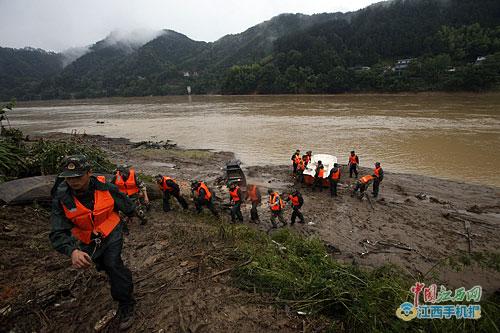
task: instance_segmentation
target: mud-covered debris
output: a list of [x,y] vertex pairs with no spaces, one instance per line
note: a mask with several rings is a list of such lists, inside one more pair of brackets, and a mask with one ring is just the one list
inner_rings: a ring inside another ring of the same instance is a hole
[[433,203],[440,204],[449,204],[449,202],[441,200],[437,198],[431,196],[430,198],[429,196],[429,201]]
[[94,331],[97,332],[99,332],[103,330],[111,321],[115,316],[116,314],[116,310],[109,310],[104,317],[97,322],[94,327]]
[[178,145],[174,143],[170,143],[170,140],[167,140],[167,142],[161,141],[157,142],[149,141],[143,141],[136,143],[135,142],[132,146],[133,148],[142,149],[165,149],[174,148]]
[[15,226],[11,224],[8,224],[4,226],[3,229],[5,232],[9,232],[15,230]]
[[12,309],[11,305],[8,305],[0,309],[0,315],[4,316],[8,315],[11,311]]
[[428,199],[428,195],[424,193],[420,193],[414,196],[416,197],[416,198],[420,200],[426,200]]
[[473,206],[467,209],[467,211],[473,213],[478,214],[482,214],[483,212],[483,210],[477,205],[473,205]]

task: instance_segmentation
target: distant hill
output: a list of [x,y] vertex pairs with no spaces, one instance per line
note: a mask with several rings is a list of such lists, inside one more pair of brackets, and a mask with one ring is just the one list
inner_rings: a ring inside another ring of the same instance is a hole
[[0,47],[0,100],[9,100],[13,97],[21,97],[28,92],[35,91],[40,83],[45,79],[61,72],[63,68],[61,55],[39,49],[28,48],[20,49],[4,48]]
[[[500,84],[500,0],[394,0],[375,4],[359,11],[347,13],[327,13],[314,15],[282,14],[248,29],[240,34],[228,35],[212,43],[195,41],[180,33],[165,29],[145,40],[142,35],[120,36],[113,34],[91,46],[88,51],[64,68],[62,64],[72,57],[36,50],[0,49],[0,74],[5,73],[0,80],[0,99],[9,99],[14,96],[20,99],[77,98],[111,96],[130,96],[184,94],[187,86],[191,86],[194,93],[331,93],[351,91],[493,90]],[[397,59],[408,59],[406,64],[396,65]]]

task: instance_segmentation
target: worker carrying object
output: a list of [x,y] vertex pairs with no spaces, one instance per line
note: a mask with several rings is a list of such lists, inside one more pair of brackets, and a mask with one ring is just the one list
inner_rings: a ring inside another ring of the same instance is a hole
[[[120,165],[115,172],[115,174],[110,182],[118,187],[119,191],[125,194],[135,202],[136,206],[136,213],[140,220],[142,225],[147,223],[146,213],[149,209],[149,200],[146,185],[138,179],[135,170],[129,166],[125,165]],[[125,234],[128,234],[128,220],[123,220],[123,227]]]
[[160,190],[163,194],[163,200],[162,204],[164,212],[168,212],[171,210],[170,203],[170,198],[171,196],[175,197],[178,202],[183,209],[186,210],[188,209],[188,204],[184,198],[181,194],[179,185],[177,183],[173,178],[159,174],[155,176],[156,183],[158,184]]
[[312,190],[313,190],[313,192],[318,185],[321,193],[323,189],[323,185],[324,171],[324,166],[322,163],[322,161],[318,161],[317,166],[315,170],[315,174],[314,179]]
[[268,189],[269,199],[269,205],[271,212],[271,220],[272,226],[273,228],[277,228],[276,219],[277,217],[284,227],[285,226],[288,225],[287,224],[283,217],[283,213],[282,213],[284,206],[285,208],[284,203],[280,196],[278,192],[273,191],[272,189]]
[[240,187],[235,183],[237,182],[231,182],[229,185],[230,203],[232,204],[231,211],[231,220],[234,224],[236,218],[241,222],[243,222],[243,217],[241,211],[242,196]]
[[258,214],[257,208],[258,206],[261,202],[261,194],[259,188],[255,185],[249,185],[247,190],[247,194],[246,199],[251,201],[252,207],[250,211],[251,217],[251,221],[255,223],[259,223],[260,221]]
[[196,210],[198,213],[202,213],[202,206],[206,206],[210,210],[214,216],[218,218],[219,215],[213,204],[214,198],[213,194],[208,187],[204,182],[194,180],[191,184],[191,189]]
[[302,196],[300,192],[298,190],[294,190],[288,197],[286,200],[290,202],[291,202],[292,208],[293,210],[291,218],[291,225],[294,225],[297,217],[299,218],[299,223],[305,223],[303,215],[300,210],[303,205],[304,201]]
[[376,162],[375,164],[375,168],[372,176],[374,177],[373,184],[373,191],[372,193],[374,198],[376,198],[378,196],[379,192],[379,187],[384,177],[384,172],[380,165],[380,162]]
[[301,158],[300,154],[300,150],[298,148],[294,154],[293,154],[291,158],[292,162],[293,170],[293,176],[295,176],[297,171],[297,167]]
[[329,176],[330,190],[331,197],[336,197],[337,195],[337,186],[340,179],[341,174],[341,170],[340,166],[336,163],[334,163],[334,165],[330,172]]
[[[297,180],[299,183],[303,183],[304,181],[304,176],[303,174],[306,168],[306,166],[303,158],[301,159],[300,159],[299,163],[297,166],[296,175],[297,173]],[[306,156],[305,154],[304,156]]]
[[311,160],[312,158],[312,151],[307,151],[305,155],[303,155],[302,160],[303,158],[305,167],[307,167],[307,166]]
[[52,191],[52,204],[50,242],[56,251],[71,257],[73,267],[80,269],[89,268],[93,261],[98,271],[105,271],[109,279],[111,295],[113,299],[119,303],[118,311],[119,329],[124,330],[129,329],[133,322],[135,301],[133,295],[133,284],[131,271],[124,265],[121,256],[123,243],[122,228],[119,212],[131,217],[135,214],[135,203],[113,184],[102,182],[92,175],[92,170],[85,155],[73,155],[66,158],[63,163],[62,171],[58,177],[65,180],[56,182]]
[[349,167],[349,174],[351,179],[354,172],[356,178],[358,177],[358,173],[357,168],[359,164],[359,159],[357,155],[356,156],[355,151],[351,151],[350,154],[348,163]]
[[361,200],[369,186],[372,182],[374,178],[374,177],[370,175],[367,175],[360,178],[356,181],[356,184],[351,196],[355,196],[356,195],[358,190],[359,190],[359,199]]

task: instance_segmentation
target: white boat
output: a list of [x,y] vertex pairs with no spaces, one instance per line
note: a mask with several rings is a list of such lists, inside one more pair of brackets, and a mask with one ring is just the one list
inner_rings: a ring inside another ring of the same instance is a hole
[[329,186],[328,176],[335,163],[337,163],[337,157],[332,155],[326,154],[314,154],[311,159],[303,173],[304,177],[304,182],[307,184],[312,184],[314,181],[315,172],[318,162],[321,161],[324,167],[323,186]]

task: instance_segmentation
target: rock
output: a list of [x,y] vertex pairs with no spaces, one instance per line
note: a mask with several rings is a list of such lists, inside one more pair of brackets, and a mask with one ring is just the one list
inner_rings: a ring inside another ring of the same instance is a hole
[[11,224],[8,224],[4,226],[3,230],[7,232],[9,232],[15,230],[15,226]]
[[415,195],[416,198],[420,200],[425,200],[429,197],[427,195],[423,193],[418,193],[420,194]]

